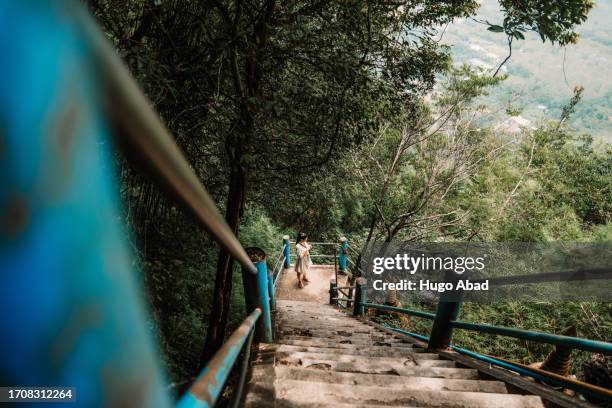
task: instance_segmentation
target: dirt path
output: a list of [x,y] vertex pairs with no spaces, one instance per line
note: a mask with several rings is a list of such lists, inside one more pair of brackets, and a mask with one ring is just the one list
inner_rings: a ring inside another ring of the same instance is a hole
[[[282,273],[279,284],[279,299],[312,302],[325,304],[329,303],[329,292],[330,280],[335,278],[333,265],[313,265],[310,270],[309,278],[310,282],[302,289],[298,288],[297,283],[297,278],[293,268],[285,269]],[[338,275],[339,286],[344,286],[346,282],[346,276]]]

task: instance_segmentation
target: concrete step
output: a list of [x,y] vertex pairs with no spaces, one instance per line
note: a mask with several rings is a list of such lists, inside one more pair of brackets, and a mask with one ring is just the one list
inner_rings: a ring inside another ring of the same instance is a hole
[[359,339],[370,339],[376,341],[387,341],[396,342],[400,340],[397,337],[381,332],[334,329],[322,329],[293,327],[281,327],[277,329],[277,333],[284,335],[293,335],[309,337],[329,338],[348,339],[352,338]]
[[479,379],[478,371],[474,369],[460,368],[434,367],[411,366],[401,367],[375,366],[370,367],[356,366],[348,364],[332,362],[324,363],[317,365],[312,365],[306,368],[321,370],[333,370],[339,372],[385,375],[403,376],[404,377],[417,376],[435,378],[464,379]]
[[363,347],[354,347],[341,349],[332,347],[327,347],[305,346],[285,344],[267,344],[261,343],[259,347],[260,352],[266,352],[270,351],[277,352],[303,352],[320,353],[333,354],[356,355],[375,357],[397,357],[408,356],[417,353],[423,353],[426,351],[421,348],[394,348],[377,346]]
[[409,367],[429,368],[433,367],[444,368],[455,368],[455,362],[447,360],[431,359],[429,355],[419,358],[420,354],[415,354],[409,358],[404,357],[398,358],[376,357],[370,357],[313,353],[276,353],[275,358],[277,364],[294,366],[307,368],[307,367],[333,370],[347,372],[358,372],[375,374],[382,373],[389,373]]
[[[247,408],[328,408],[331,406],[327,403],[305,402],[296,403],[289,400],[281,400],[276,398],[275,393],[274,386],[270,386],[264,393],[259,385],[253,390],[247,389],[248,393],[244,405]],[[363,403],[356,404],[336,403],[332,405],[335,408],[380,408],[380,405],[374,405]],[[418,407],[391,405],[387,405],[387,407],[410,408],[418,408]]]
[[296,340],[309,341],[314,345],[315,343],[328,344],[336,344],[339,346],[344,345],[374,346],[391,347],[413,347],[413,343],[407,343],[405,340],[396,338],[384,339],[361,337],[352,337],[338,336],[320,337],[293,335],[280,333],[281,337],[277,341],[282,344],[289,344],[288,341]]
[[[443,362],[454,365],[455,363],[449,360],[441,360],[437,353],[430,353],[426,352],[405,354],[400,356],[374,356],[347,354],[340,352],[324,350],[314,348],[317,351],[301,351],[281,349],[276,351],[275,354],[278,360],[284,359],[331,360],[342,362],[352,362],[364,360],[375,360],[381,363],[400,363],[403,365],[419,365],[422,360],[434,360]],[[439,366],[447,366],[443,364]]]
[[389,334],[371,327],[352,327],[348,326],[324,325],[310,325],[310,326],[294,324],[281,324],[276,327],[280,327],[284,331],[309,331],[313,333],[319,333],[340,332],[340,334],[346,336],[363,334],[361,335],[370,335],[381,336],[390,338],[394,338],[396,337]]
[[491,408],[495,407],[512,408],[544,408],[540,397],[508,394],[433,390],[409,390],[385,387],[314,382],[283,379],[274,383],[274,391],[277,401],[285,401],[296,404],[326,404],[330,406],[340,403],[357,404],[405,406],[413,406],[427,408],[439,407],[452,408]]
[[276,314],[277,317],[283,319],[298,319],[298,318],[310,320],[315,321],[319,320],[338,321],[341,319],[347,322],[358,321],[345,313],[335,312],[329,312],[325,310],[299,310],[278,310]]
[[385,343],[387,342],[358,341],[344,340],[341,342],[320,338],[293,336],[286,336],[277,340],[279,344],[314,347],[350,349],[357,349],[380,348],[396,350],[397,349],[409,349],[414,348],[421,349],[411,343],[393,342]]
[[334,307],[328,304],[324,304],[313,302],[301,301],[297,300],[277,299],[277,307],[281,307],[288,306],[293,307],[297,306],[310,307],[321,307],[336,311]]
[[251,382],[258,382],[265,383],[271,378],[276,378],[276,382],[288,380],[308,381],[314,383],[324,383],[371,386],[378,386],[408,390],[437,390],[500,393],[508,393],[504,382],[494,381],[452,379],[425,377],[406,377],[387,375],[359,374],[305,369],[279,366],[273,368],[273,372],[267,369],[259,369],[255,367],[252,373]]
[[277,320],[277,326],[288,327],[295,327],[319,329],[329,329],[331,328],[341,330],[355,330],[384,333],[385,332],[372,326],[360,323],[352,324],[336,322],[330,322],[323,320],[314,320],[310,322],[305,322],[299,319],[291,319],[285,320],[283,319]]
[[299,336],[325,337],[329,336],[340,337],[358,337],[383,339],[396,340],[406,342],[408,340],[400,339],[399,337],[392,334],[381,331],[365,331],[355,332],[351,329],[337,329],[333,326],[329,326],[325,328],[312,328],[308,326],[297,326],[291,327],[277,326],[277,331],[280,333],[286,333],[290,335]]
[[358,323],[365,324],[360,321],[351,317],[344,313],[340,314],[318,313],[317,311],[309,312],[307,311],[279,310],[276,316],[281,319],[305,319],[313,322],[322,321],[326,321],[342,323],[347,324],[354,323]]
[[307,314],[322,316],[322,315],[337,316],[346,316],[347,312],[343,312],[329,305],[318,304],[316,303],[292,304],[277,303],[277,310],[281,312],[290,312],[309,313]]

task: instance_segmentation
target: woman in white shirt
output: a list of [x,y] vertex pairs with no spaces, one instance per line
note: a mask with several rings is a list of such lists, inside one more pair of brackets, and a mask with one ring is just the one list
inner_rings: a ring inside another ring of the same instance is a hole
[[309,269],[312,263],[309,251],[313,248],[307,241],[309,237],[304,232],[300,232],[296,240],[296,246],[297,258],[295,266],[295,270],[297,274],[298,282],[298,287],[303,288],[305,283],[309,282],[308,277]]

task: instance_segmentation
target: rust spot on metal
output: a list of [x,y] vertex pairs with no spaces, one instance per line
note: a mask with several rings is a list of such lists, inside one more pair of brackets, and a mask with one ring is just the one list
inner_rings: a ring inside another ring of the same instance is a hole
[[29,218],[29,211],[25,200],[21,197],[17,195],[14,195],[9,198],[2,214],[2,230],[8,238],[15,238],[24,230]]
[[[60,200],[71,182],[71,176],[74,171],[73,166],[74,160],[77,153],[77,145],[82,125],[86,120],[87,110],[78,103],[82,100],[74,90],[68,89],[60,102],[55,103],[57,107],[49,112],[49,116],[44,125],[42,132],[49,135],[46,148],[51,153],[49,156],[50,160],[45,161],[45,167],[43,171],[43,195],[52,202]],[[81,149],[80,153],[86,155],[85,150]]]
[[58,150],[63,156],[68,156],[74,144],[76,137],[78,128],[80,127],[81,117],[83,113],[81,109],[74,99],[76,96],[72,96],[69,103],[65,106],[57,116],[54,126],[54,138],[56,142]]
[[77,342],[81,334],[85,329],[89,329],[97,327],[101,325],[103,320],[103,313],[98,305],[90,305],[89,306],[79,309],[68,319],[66,324],[62,327],[51,345],[50,352],[51,361],[58,366],[62,364],[65,356],[69,354]]

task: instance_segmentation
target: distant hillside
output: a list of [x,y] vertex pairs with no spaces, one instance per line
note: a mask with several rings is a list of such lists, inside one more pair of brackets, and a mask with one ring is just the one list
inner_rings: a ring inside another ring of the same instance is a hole
[[[521,109],[520,115],[536,125],[544,117],[558,118],[562,107],[571,97],[574,86],[581,85],[585,88],[583,101],[579,104],[570,123],[577,131],[588,133],[612,143],[612,0],[597,1],[587,20],[577,31],[582,35],[578,43],[565,49],[544,44],[536,34],[528,34],[525,41],[514,42],[512,58],[503,69],[509,74],[508,80],[489,97],[491,103],[500,108],[495,121],[501,122],[509,118],[504,108]],[[454,59],[459,63],[465,62],[475,66],[493,69],[498,66],[508,53],[507,43],[504,34],[489,32],[486,26],[465,18],[448,26],[443,36],[442,42],[452,47]],[[499,3],[494,0],[484,0],[477,18],[500,24]]]

